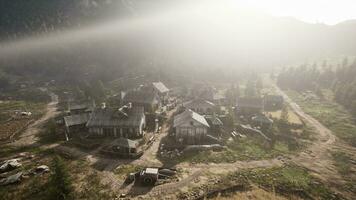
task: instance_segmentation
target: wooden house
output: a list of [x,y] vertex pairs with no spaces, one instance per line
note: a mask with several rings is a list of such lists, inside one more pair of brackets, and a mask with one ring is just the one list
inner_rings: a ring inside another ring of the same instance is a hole
[[100,136],[132,138],[137,138],[142,137],[144,128],[146,124],[146,120],[143,107],[129,105],[124,106],[119,109],[109,108],[98,108],[94,110],[86,126],[92,136]]
[[240,114],[249,115],[255,114],[262,113],[264,109],[263,103],[263,99],[259,97],[239,97],[237,103],[237,107],[238,111]]
[[140,90],[135,90],[127,92],[125,96],[124,95],[123,103],[125,104],[132,103],[133,106],[141,106],[143,107],[145,112],[151,112],[151,113],[157,110],[161,106],[161,102],[159,96],[151,91],[146,91],[142,89]]
[[72,115],[86,113],[91,113],[93,110],[95,106],[95,104],[94,103],[84,102],[69,102],[68,105],[68,109],[70,114]]
[[160,96],[167,96],[169,92],[169,89],[161,82],[153,82],[152,84],[153,88],[157,95],[158,94]]
[[216,105],[213,103],[209,101],[201,99],[196,99],[183,103],[183,107],[187,109],[189,109],[200,114],[207,115],[207,114],[211,114],[215,113],[216,109]]
[[161,82],[154,82],[148,85],[142,86],[138,89],[145,92],[150,92],[157,96],[159,100],[162,105],[166,105],[168,102],[169,96],[169,92],[170,90]]
[[189,109],[187,109],[182,113],[174,117],[173,128],[174,126],[175,132],[175,137],[178,142],[182,144],[192,145],[193,144],[201,144],[204,140],[205,139],[208,132],[209,126],[209,125],[205,118],[201,115]]

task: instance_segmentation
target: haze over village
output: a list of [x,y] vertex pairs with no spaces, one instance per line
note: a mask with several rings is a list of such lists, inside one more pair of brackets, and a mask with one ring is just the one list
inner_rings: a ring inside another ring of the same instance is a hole
[[201,0],[190,1],[138,0],[65,0],[59,1],[37,0],[13,0],[0,2],[0,200],[24,199],[28,200],[115,199],[225,200],[231,199],[283,200],[294,199],[352,200],[356,194],[356,15],[356,3],[350,0],[311,1],[271,0],[264,1],[226,0],[221,1]]

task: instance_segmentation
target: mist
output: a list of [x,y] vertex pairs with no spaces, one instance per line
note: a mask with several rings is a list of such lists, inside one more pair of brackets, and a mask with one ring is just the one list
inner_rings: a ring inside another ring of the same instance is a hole
[[[133,1],[130,3],[114,4],[122,10],[126,10],[125,14],[118,14],[111,9],[104,17],[92,22],[83,22],[84,25],[56,29],[23,36],[4,40],[0,44],[0,56],[2,65],[10,66],[23,65],[43,65],[57,67],[61,64],[65,67],[78,68],[95,65],[99,68],[120,70],[125,68],[144,69],[151,67],[180,70],[185,69],[205,70],[210,69],[223,69],[227,70],[248,69],[268,70],[291,64],[334,55],[350,55],[356,51],[355,42],[351,37],[356,32],[355,28],[350,29],[344,25],[330,26],[322,24],[311,24],[286,17],[276,17],[263,13],[245,9],[232,1],[174,1],[169,3],[160,1]],[[62,59],[67,60],[61,63],[57,61]],[[73,64],[64,62],[71,60]]]

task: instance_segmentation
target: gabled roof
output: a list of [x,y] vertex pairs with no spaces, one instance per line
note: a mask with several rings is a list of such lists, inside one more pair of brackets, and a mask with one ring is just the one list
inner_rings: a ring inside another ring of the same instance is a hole
[[201,114],[196,113],[189,109],[187,109],[187,110],[180,114],[174,117],[174,119],[173,126],[176,127],[182,124],[187,122],[188,121],[194,120],[203,125],[207,127],[210,127],[208,123],[204,117],[205,116],[199,115]]
[[69,103],[68,107],[70,111],[73,110],[88,110],[92,109],[93,106],[92,103],[88,102],[77,102],[73,101],[75,102],[69,102]]
[[263,99],[258,97],[242,97],[240,98],[239,98],[237,103],[238,107],[242,107],[259,108],[263,108]]
[[169,89],[161,82],[153,82],[152,84],[155,89],[161,93],[165,93],[169,91]]
[[183,106],[187,108],[193,108],[203,105],[205,105],[210,107],[214,107],[215,105],[215,104],[209,101],[201,99],[196,99],[183,103]]
[[125,95],[124,100],[126,102],[138,103],[147,104],[152,104],[156,101],[158,97],[153,93],[149,91],[135,90],[134,91],[130,91]]
[[87,124],[88,127],[95,127],[108,126],[112,127],[117,126],[125,126],[130,127],[135,126],[139,126],[144,116],[144,111],[143,107],[137,106],[136,108],[135,106],[131,108],[126,112],[124,112],[128,115],[123,116],[121,111],[118,110],[120,109],[108,108],[98,108],[94,110]]
[[65,126],[69,127],[69,126],[85,124],[87,123],[90,117],[90,114],[88,113],[82,113],[84,114],[79,114],[67,116],[64,117],[64,120]]

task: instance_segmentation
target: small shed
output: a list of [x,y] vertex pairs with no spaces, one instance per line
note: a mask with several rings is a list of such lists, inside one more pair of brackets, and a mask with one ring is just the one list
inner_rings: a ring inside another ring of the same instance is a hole
[[264,129],[268,128],[267,129],[271,127],[273,123],[273,120],[263,115],[256,115],[251,118],[252,124],[256,126],[259,126]]
[[136,155],[138,151],[138,142],[136,142],[136,141],[124,138],[118,138],[120,139],[116,139],[113,143],[113,149],[116,153],[117,152],[128,155]]

